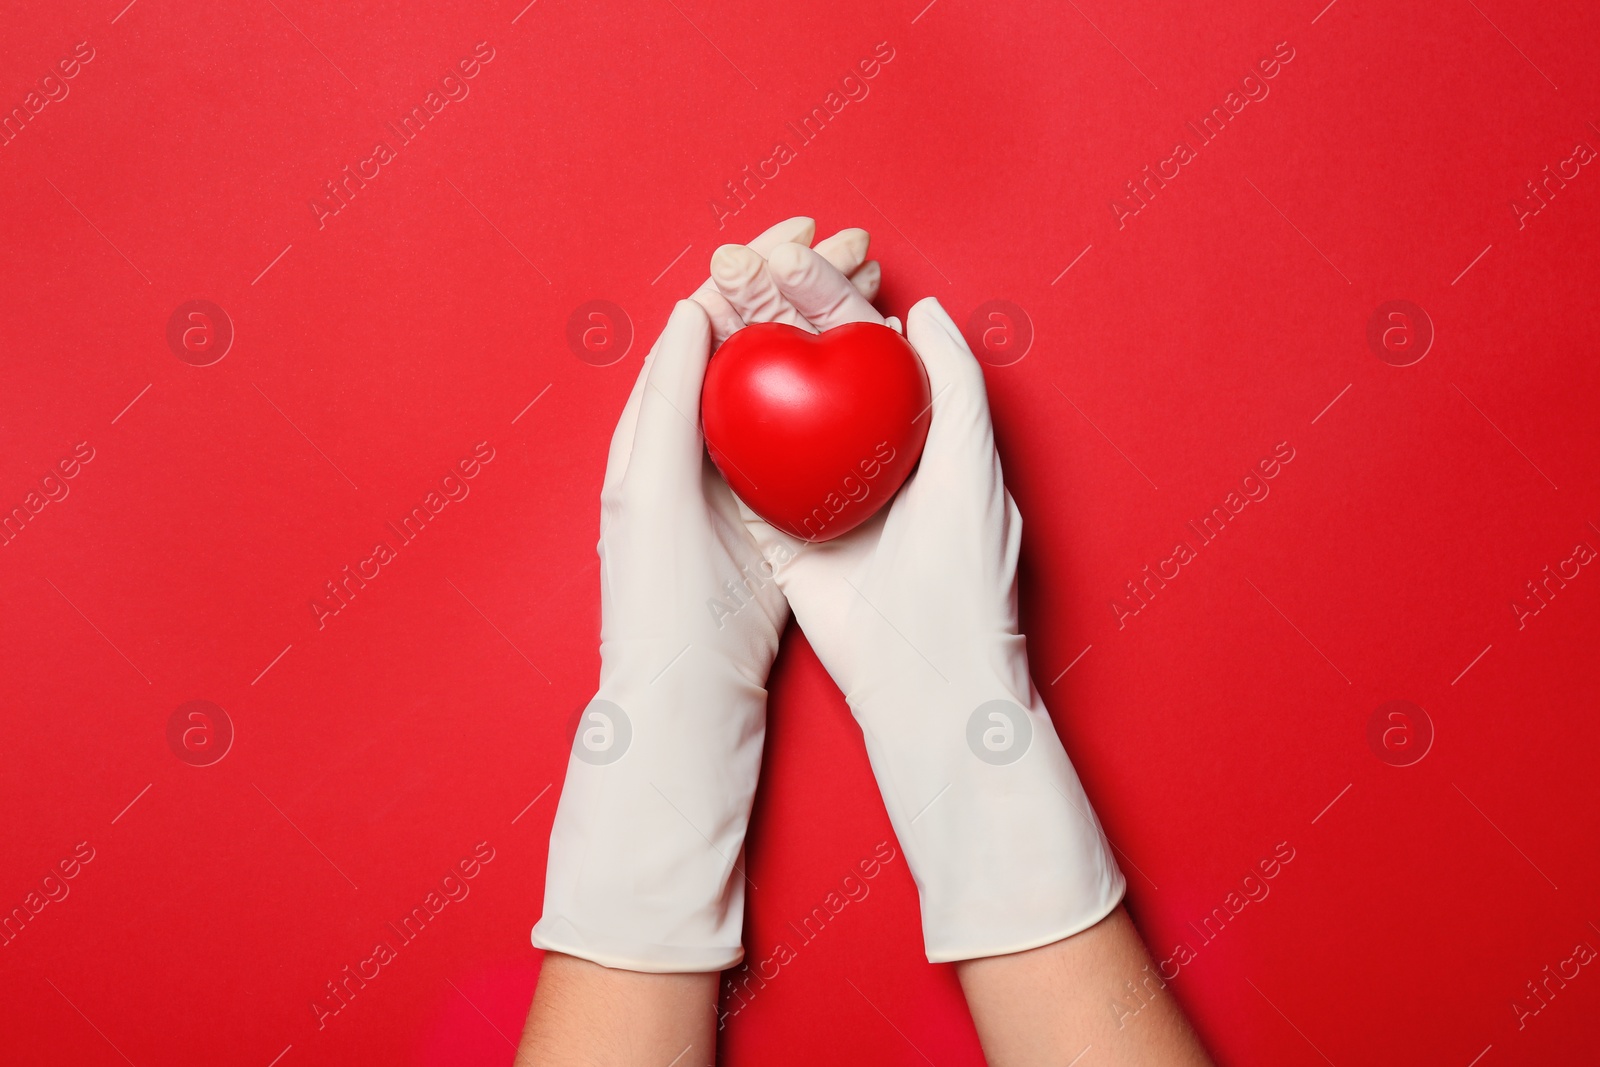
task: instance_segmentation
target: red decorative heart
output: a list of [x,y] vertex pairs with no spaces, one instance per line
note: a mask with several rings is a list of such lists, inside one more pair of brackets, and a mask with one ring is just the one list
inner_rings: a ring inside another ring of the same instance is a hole
[[783,532],[811,542],[829,541],[860,525],[888,503],[913,470],[925,442],[931,418],[930,388],[926,372],[912,345],[887,326],[861,322],[836,327],[818,335],[778,322],[756,324],[737,331],[710,359],[702,394],[702,424],[711,458],[737,495],[757,514]]

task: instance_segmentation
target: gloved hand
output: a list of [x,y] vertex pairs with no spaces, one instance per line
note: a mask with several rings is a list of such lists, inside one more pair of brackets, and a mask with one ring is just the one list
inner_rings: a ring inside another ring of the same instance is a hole
[[[881,264],[865,259],[871,238],[867,230],[848,227],[816,244],[814,252],[841,274],[849,278],[850,286],[870,309],[870,301],[877,296],[881,282]],[[714,348],[747,323],[743,314],[724,297],[715,278],[706,280],[690,297],[704,307],[712,323]],[[774,225],[747,246],[759,264],[764,255],[783,244],[809,245],[815,229],[814,220],[804,217],[795,217]],[[755,317],[748,321],[784,321],[805,329],[812,329],[802,318],[780,302],[767,305],[762,294],[747,289],[742,295],[747,310]],[[774,320],[759,317],[768,313],[780,317]]]
[[[771,578],[775,559],[765,559],[741,518],[735,498],[707,458],[699,427],[699,396],[712,340],[712,321],[701,302],[680,301],[645,362],[612,438],[601,494],[601,680],[577,730],[550,841],[543,915],[531,933],[534,945],[629,970],[664,972],[720,971],[742,959],[743,878],[740,858],[764,740],[766,681],[789,610]],[[818,247],[875,291],[875,264],[864,266],[865,231],[844,231]],[[815,226],[803,217],[778,224],[751,244],[762,252],[786,241],[810,242]],[[724,332],[744,325],[708,282],[695,297],[711,306]]]
[[[1025,641],[1018,631],[1016,581],[1022,519],[1002,480],[980,367],[945,310],[930,297],[913,306],[906,320],[906,336],[925,363],[934,397],[931,426],[919,467],[889,506],[850,534],[818,545],[786,536],[743,508],[747,527],[767,557],[778,561],[776,579],[803,630],[857,717],[887,810],[919,890],[927,957],[934,963],[1009,953],[1057,941],[1097,923],[1119,903],[1126,884],[1030,676]],[[743,321],[786,321],[818,332],[849,321],[884,321],[867,299],[821,257],[800,244],[783,244],[765,261],[753,249],[726,245],[713,256],[713,279]]]

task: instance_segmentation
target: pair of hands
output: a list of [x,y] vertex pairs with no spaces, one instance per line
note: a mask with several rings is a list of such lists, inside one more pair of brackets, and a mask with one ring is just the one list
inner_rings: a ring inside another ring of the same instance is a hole
[[845,230],[811,248],[812,220],[791,218],[744,246],[723,246],[712,259],[712,278],[674,308],[632,391],[612,440],[601,497],[602,670],[600,687],[580,723],[551,838],[544,915],[532,933],[535,945],[628,970],[671,972],[721,970],[740,961],[744,879],[739,863],[765,735],[765,682],[791,609],[858,719],[885,804],[919,890],[927,955],[935,962],[1009,953],[1056,941],[1096,923],[1116,906],[1125,884],[1029,675],[1024,638],[1017,632],[1016,569],[1022,523],[1001,476],[980,368],[950,318],[932,297],[912,307],[904,329],[927,369],[934,398],[931,425],[919,467],[888,507],[840,539],[815,545],[782,534],[741,505],[708,459],[700,429],[700,390],[713,346],[747,323],[778,320],[816,333],[852,321],[887,322],[871,304],[881,278],[863,230]]

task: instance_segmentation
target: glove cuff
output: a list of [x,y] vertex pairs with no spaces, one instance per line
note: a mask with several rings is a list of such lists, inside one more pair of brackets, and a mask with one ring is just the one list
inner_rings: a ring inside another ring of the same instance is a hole
[[543,915],[531,934],[534,945],[629,970],[669,972],[721,970],[742,958],[741,933],[744,903],[743,844],[758,776],[765,729],[765,692],[725,660],[690,652],[654,680],[607,679],[580,719],[550,838]]
[[1094,925],[1116,907],[1126,892],[1126,882],[1042,700],[1029,680],[1025,645],[1020,637],[1007,633],[962,659],[940,658],[942,679],[902,671],[897,684],[868,685],[850,695],[881,791],[919,891],[927,958],[936,962],[1005,954],[1054,942]]
[[645,943],[636,939],[620,938],[605,930],[580,929],[564,917],[547,913],[531,931],[531,942],[535,947],[585,959],[609,968],[648,973],[693,973],[721,971],[738,965],[744,958],[743,945],[736,943],[731,946],[697,946]]

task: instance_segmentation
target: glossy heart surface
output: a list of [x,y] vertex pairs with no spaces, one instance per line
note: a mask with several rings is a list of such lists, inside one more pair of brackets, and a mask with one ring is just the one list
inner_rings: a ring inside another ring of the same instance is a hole
[[711,458],[734,491],[753,511],[782,532],[814,543],[847,534],[886,505],[912,472],[924,446],[931,418],[931,397],[927,374],[913,347],[896,331],[875,323],[850,323],[816,335],[786,324],[762,323],[739,329],[710,359],[702,394],[702,424]]

